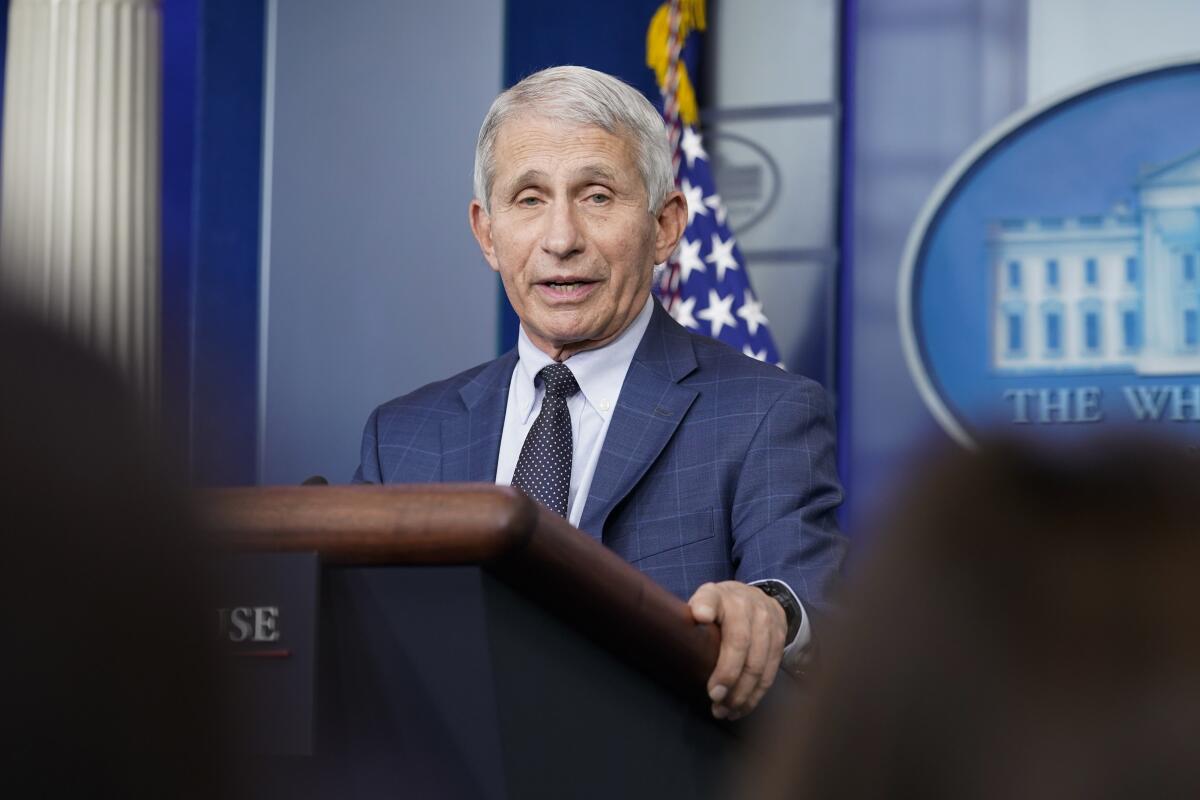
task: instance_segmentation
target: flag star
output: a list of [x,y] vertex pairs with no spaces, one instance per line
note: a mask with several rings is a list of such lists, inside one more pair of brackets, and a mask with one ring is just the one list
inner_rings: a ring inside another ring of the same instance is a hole
[[762,362],[766,362],[767,350],[766,347],[760,351],[756,352],[749,344],[745,344],[742,350],[744,354],[757,360]]
[[686,158],[688,167],[692,169],[696,158],[707,160],[708,155],[703,148],[701,136],[691,127],[684,127],[680,146]]
[[734,298],[733,294],[728,295],[722,299],[716,290],[710,289],[708,307],[696,314],[698,318],[709,322],[711,327],[711,337],[718,338],[722,327],[736,328],[737,324],[731,312],[731,308]]
[[688,226],[691,226],[694,218],[697,214],[706,216],[708,212],[705,207],[703,201],[703,187],[699,186],[693,186],[685,177],[681,182],[681,189],[686,199],[688,214]]
[[762,304],[756,299],[751,291],[746,290],[743,303],[735,313],[745,321],[752,336],[756,335],[759,327],[767,325],[768,321],[762,311]]
[[689,296],[687,299],[678,301],[672,308],[670,312],[675,321],[686,327],[697,329],[699,325],[693,315],[693,310],[696,300],[696,296]]
[[685,238],[680,243],[676,256],[681,269],[680,276],[680,281],[685,284],[691,272],[696,271],[704,272],[706,268],[699,254],[702,244],[701,240],[690,241]]
[[704,260],[710,263],[715,263],[718,271],[717,281],[720,282],[724,280],[726,270],[739,268],[738,262],[732,251],[736,243],[735,239],[731,234],[728,240],[722,242],[718,234],[714,233],[712,237],[712,251]]
[[715,193],[704,198],[704,204],[708,207],[713,210],[718,225],[724,225],[726,220],[726,210],[723,205],[719,194]]

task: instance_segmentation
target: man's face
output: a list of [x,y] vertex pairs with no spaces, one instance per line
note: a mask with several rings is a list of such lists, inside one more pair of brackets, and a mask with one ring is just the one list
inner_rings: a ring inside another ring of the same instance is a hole
[[611,341],[634,320],[648,297],[653,265],[666,260],[682,233],[686,209],[681,194],[673,192],[657,216],[648,211],[648,194],[636,165],[634,150],[624,139],[596,127],[557,122],[534,116],[522,116],[506,122],[500,129],[496,141],[490,215],[474,200],[470,209],[472,229],[491,268],[500,274],[508,297],[532,343],[558,360]]

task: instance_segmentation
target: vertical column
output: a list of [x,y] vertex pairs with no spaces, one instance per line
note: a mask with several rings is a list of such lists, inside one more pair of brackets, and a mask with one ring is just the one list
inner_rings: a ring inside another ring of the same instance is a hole
[[1178,343],[1181,339],[1176,318],[1178,314],[1177,291],[1173,278],[1177,267],[1171,253],[1158,229],[1158,208],[1143,195],[1140,205],[1142,213],[1142,262],[1139,266],[1142,277],[1145,339],[1142,350],[1142,360],[1152,365],[1178,353]]
[[14,0],[10,3],[0,179],[0,283],[45,318],[58,323],[120,367],[147,403],[157,405],[159,378],[159,206],[161,15],[159,0]]

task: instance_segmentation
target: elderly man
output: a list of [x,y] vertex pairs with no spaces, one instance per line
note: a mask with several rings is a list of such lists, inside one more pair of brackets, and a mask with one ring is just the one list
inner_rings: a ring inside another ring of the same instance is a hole
[[484,119],[477,143],[470,227],[522,323],[517,347],[499,358],[385,404],[372,413],[365,430],[357,482],[489,481],[518,486],[690,603],[695,619],[721,626],[721,653],[708,685],[714,716],[734,718],[753,709],[773,682],[780,664],[797,665],[812,640],[810,612],[820,608],[829,578],[838,570],[845,549],[833,516],[842,496],[837,482],[829,403],[819,386],[680,327],[650,296],[653,265],[667,260],[682,235],[687,214],[685,198],[673,185],[672,163],[662,118],[642,95],[615,78],[580,67],[557,67],[534,74],[499,96]]

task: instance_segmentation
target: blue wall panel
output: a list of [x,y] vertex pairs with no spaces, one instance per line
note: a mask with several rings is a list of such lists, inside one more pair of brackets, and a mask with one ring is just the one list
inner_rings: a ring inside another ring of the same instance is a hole
[[501,86],[501,6],[493,0],[456,0],[450,3],[400,3],[393,0],[288,0],[276,3],[268,37],[267,141],[262,286],[260,482],[289,485],[317,473],[336,483],[348,481],[357,466],[364,422],[376,405],[491,358],[496,348],[496,277],[483,258],[468,226],[474,142],[485,112]]
[[194,258],[194,161],[196,150],[195,126],[198,104],[200,0],[176,0],[163,8],[162,184],[162,374],[163,408],[170,448],[181,460],[188,461],[191,399],[192,333],[192,301]]
[[253,0],[184,0],[164,4],[164,335],[167,418],[175,421],[176,441],[185,446],[193,482],[203,485],[253,483],[256,469],[256,432],[260,187],[262,127],[264,4]]

